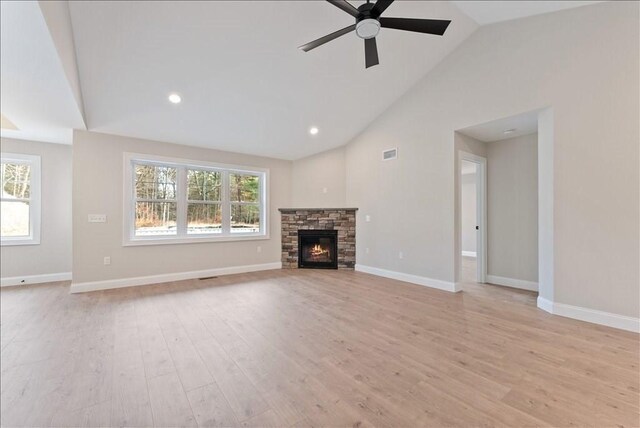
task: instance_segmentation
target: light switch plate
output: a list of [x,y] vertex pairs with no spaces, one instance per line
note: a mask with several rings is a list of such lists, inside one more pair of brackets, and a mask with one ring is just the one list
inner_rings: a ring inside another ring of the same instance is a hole
[[107,219],[107,215],[105,214],[89,214],[88,217],[88,222],[93,223],[106,223]]

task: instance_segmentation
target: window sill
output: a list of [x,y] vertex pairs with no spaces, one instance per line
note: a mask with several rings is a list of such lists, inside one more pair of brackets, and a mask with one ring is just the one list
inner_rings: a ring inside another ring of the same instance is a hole
[[177,238],[173,237],[146,239],[142,238],[123,240],[123,247],[134,246],[161,245],[190,244],[207,243],[230,242],[265,240],[271,239],[269,235],[253,235],[239,236],[226,236],[186,237]]
[[0,240],[0,246],[4,247],[9,246],[16,246],[35,245],[39,245],[40,241],[37,239],[32,239],[26,238],[28,239],[4,239]]

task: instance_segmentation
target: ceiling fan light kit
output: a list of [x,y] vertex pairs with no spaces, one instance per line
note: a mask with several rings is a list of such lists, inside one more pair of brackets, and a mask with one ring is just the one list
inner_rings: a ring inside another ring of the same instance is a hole
[[360,21],[356,24],[356,33],[360,38],[364,39],[368,39],[373,38],[377,36],[380,30],[380,23],[377,19],[368,18]]
[[400,18],[381,18],[382,13],[392,4],[394,0],[378,0],[373,4],[368,1],[357,8],[345,0],[325,0],[356,18],[356,23],[301,46],[299,48],[306,52],[311,50],[352,31],[365,42],[365,62],[366,68],[379,64],[376,42],[375,38],[379,33],[381,27],[442,36],[446,30],[451,21],[446,20]]

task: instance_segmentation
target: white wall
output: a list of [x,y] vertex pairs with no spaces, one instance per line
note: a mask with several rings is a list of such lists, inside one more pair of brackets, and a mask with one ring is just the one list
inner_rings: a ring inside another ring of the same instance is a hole
[[469,162],[473,167],[474,172],[462,174],[461,179],[461,220],[462,252],[476,252],[477,238],[477,230],[476,232],[477,218],[476,210],[477,198],[475,164]]
[[[553,200],[544,206],[553,206],[553,258],[552,279],[554,287],[546,297],[557,302],[634,317],[640,315],[639,274],[639,124],[639,5],[635,2],[609,2],[482,27],[346,147],[346,167],[347,205],[358,207],[358,264],[451,282],[455,280],[455,166],[454,130],[525,112],[553,107]],[[398,146],[400,155],[397,161],[384,163],[378,158],[381,149]],[[371,224],[360,221],[367,213],[372,216]]]
[[292,170],[292,207],[323,208],[338,208],[345,207],[346,200],[345,175],[345,147],[341,147],[318,154],[293,161]]
[[487,275],[533,282],[538,282],[538,214],[537,133],[510,139],[487,143],[487,212],[488,256]]
[[[84,131],[74,131],[73,167],[73,284],[157,275],[281,262],[280,216],[277,208],[290,206],[291,195],[290,180],[292,162],[205,149]],[[180,244],[123,247],[123,152],[129,152],[265,168],[269,169],[269,195],[270,239],[252,241]],[[107,223],[88,223],[87,214],[107,214]],[[102,263],[105,256],[111,257],[111,264],[106,266]],[[256,251],[258,246],[262,248],[261,252]]]
[[[41,239],[39,245],[3,246],[0,252],[0,271],[3,283],[15,284],[24,279],[26,283],[42,282],[65,277],[69,280],[71,269],[72,246],[71,231],[71,216],[72,198],[71,191],[72,169],[72,146],[1,138],[0,145],[3,152],[37,155],[41,157]],[[33,278],[42,275],[46,277]]]

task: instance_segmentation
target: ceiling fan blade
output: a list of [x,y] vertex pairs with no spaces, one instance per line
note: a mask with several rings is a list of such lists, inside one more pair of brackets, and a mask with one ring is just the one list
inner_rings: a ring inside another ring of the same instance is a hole
[[408,31],[439,35],[443,35],[451,22],[450,20],[417,19],[403,18],[379,18],[381,27]]
[[380,17],[380,15],[395,1],[393,0],[377,0],[371,12],[375,17]]
[[355,7],[345,0],[326,0],[330,3],[348,13],[354,17],[358,17],[359,13],[358,9],[355,8]]
[[365,58],[366,68],[373,66],[380,64],[379,63],[377,48],[377,44],[375,38],[364,39],[365,45]]
[[335,39],[343,35],[355,30],[356,25],[354,24],[349,26],[318,39],[301,46],[299,48],[306,52],[307,52],[315,48]]

